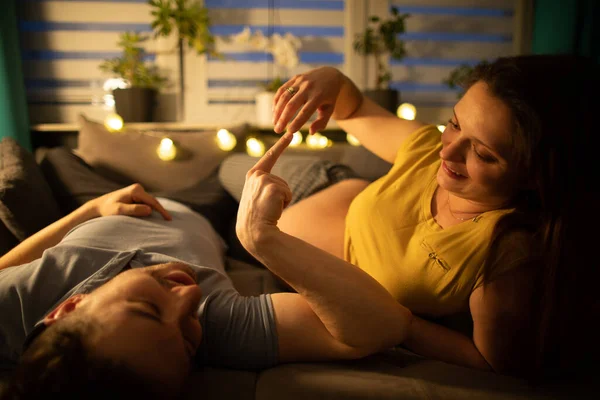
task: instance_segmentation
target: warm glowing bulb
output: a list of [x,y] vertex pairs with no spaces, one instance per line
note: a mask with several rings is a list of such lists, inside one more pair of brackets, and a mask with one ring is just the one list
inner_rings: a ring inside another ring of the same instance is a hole
[[356,137],[348,133],[346,136],[347,142],[354,146],[360,146],[360,143]]
[[111,132],[117,132],[122,130],[124,124],[122,119],[121,116],[115,113],[113,113],[108,115],[105,119],[104,124],[107,130]]
[[441,132],[445,132],[444,131],[446,127],[447,126],[443,125],[439,124],[441,125],[437,125],[437,129]]
[[332,142],[326,136],[322,135],[317,132],[311,135],[307,136],[306,141],[308,147],[315,149],[322,149],[332,145]]
[[168,161],[173,160],[176,156],[177,151],[174,142],[169,138],[163,138],[161,141],[159,146],[157,150],[157,153],[160,159],[164,161]]
[[217,142],[218,146],[221,150],[228,151],[232,150],[237,144],[237,139],[232,133],[225,129],[220,129],[217,133]]
[[416,116],[416,110],[415,106],[409,103],[403,103],[398,107],[397,112],[397,116],[406,120],[414,120]]
[[303,138],[302,134],[298,131],[293,133],[293,137],[289,145],[291,147],[295,147],[299,145],[302,142]]
[[255,138],[249,138],[246,142],[247,154],[254,157],[261,157],[265,152],[265,146],[263,142]]

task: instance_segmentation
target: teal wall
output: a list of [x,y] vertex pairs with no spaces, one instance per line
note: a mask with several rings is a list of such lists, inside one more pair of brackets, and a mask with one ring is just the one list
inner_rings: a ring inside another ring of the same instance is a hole
[[599,60],[600,52],[600,42],[599,31],[600,5],[598,0],[535,0],[535,8],[534,27],[532,43],[532,53],[537,54],[560,54],[567,53],[588,56]]
[[15,7],[15,0],[5,0],[0,15],[0,138],[8,136],[15,138],[25,148],[31,151],[31,144],[29,123],[23,76]]

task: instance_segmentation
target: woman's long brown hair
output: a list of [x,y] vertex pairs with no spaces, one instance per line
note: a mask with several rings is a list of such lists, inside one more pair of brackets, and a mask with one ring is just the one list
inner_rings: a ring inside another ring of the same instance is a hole
[[522,174],[521,189],[514,202],[515,212],[507,215],[496,224],[483,277],[491,277],[495,258],[499,256],[501,240],[515,231],[527,231],[532,239],[530,257],[523,261],[523,267],[534,267],[536,279],[531,291],[530,311],[531,315],[530,348],[528,375],[532,382],[539,382],[545,379],[578,374],[587,361],[598,360],[598,344],[591,326],[599,314],[600,262],[595,250],[600,248],[595,232],[599,227],[599,162],[598,135],[594,129],[592,117],[597,114],[600,123],[600,109],[596,108],[600,94],[598,63],[586,58],[568,55],[529,55],[503,58],[477,66],[463,86],[467,88],[477,81],[484,81],[493,95],[500,99],[511,109],[513,118],[513,145]]

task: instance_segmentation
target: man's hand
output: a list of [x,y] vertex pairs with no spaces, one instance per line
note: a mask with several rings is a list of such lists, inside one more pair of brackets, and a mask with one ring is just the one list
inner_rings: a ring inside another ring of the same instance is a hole
[[165,220],[171,220],[171,216],[155,198],[146,192],[140,184],[136,183],[124,188],[114,191],[92,200],[91,200],[83,206],[89,208],[92,216],[96,217],[114,215],[125,215],[137,217],[148,217],[154,209],[161,214]]
[[292,194],[286,182],[282,179],[270,173],[277,160],[290,143],[293,136],[291,133],[285,133],[246,174],[246,179],[239,206],[236,227],[236,232],[243,246],[251,253],[255,252],[256,245],[260,240],[263,234],[273,229],[277,229],[277,223],[284,209],[291,202]]

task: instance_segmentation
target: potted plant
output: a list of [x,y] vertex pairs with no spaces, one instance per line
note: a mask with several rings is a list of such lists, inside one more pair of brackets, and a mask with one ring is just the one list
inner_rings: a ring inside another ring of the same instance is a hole
[[157,92],[167,83],[167,78],[160,73],[157,66],[147,63],[144,59],[146,55],[144,48],[139,45],[149,38],[139,33],[125,32],[120,35],[118,46],[123,49],[121,56],[110,59],[104,60],[99,67],[103,71],[117,76],[124,80],[127,87],[114,89],[113,93],[116,111],[122,118],[124,122],[151,122]]
[[391,79],[391,73],[388,66],[383,58],[387,54],[394,59],[399,60],[405,57],[406,53],[404,42],[397,36],[405,32],[405,20],[410,14],[399,14],[397,7],[392,7],[392,17],[384,21],[377,16],[372,16],[368,19],[371,25],[361,34],[357,34],[353,43],[353,47],[358,54],[365,56],[373,56],[377,69],[375,83],[372,89],[367,89],[363,91],[365,95],[383,107],[395,113],[398,105],[399,97],[398,91],[389,87],[389,83]]
[[167,37],[174,33],[177,38],[177,49],[179,60],[179,87],[177,112],[179,120],[183,120],[185,79],[184,70],[184,56],[186,44],[188,48],[195,50],[198,55],[205,54],[218,57],[223,56],[215,50],[215,39],[210,30],[210,20],[208,16],[208,10],[196,0],[149,0],[148,3],[151,7],[153,20],[151,26],[154,32],[154,37]]
[[288,32],[283,35],[276,33],[267,38],[260,30],[251,31],[249,27],[245,27],[243,31],[237,34],[232,36],[233,42],[251,47],[252,49],[267,52],[271,54],[275,68],[275,77],[260,85],[260,89],[255,95],[255,100],[256,122],[260,127],[270,127],[272,124],[272,107],[274,95],[283,84],[285,79],[292,69],[296,67],[299,63],[298,49],[302,46],[300,39]]

